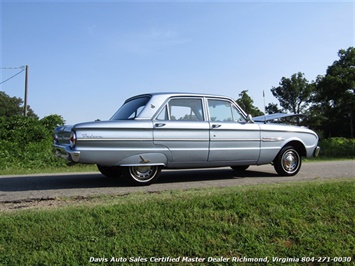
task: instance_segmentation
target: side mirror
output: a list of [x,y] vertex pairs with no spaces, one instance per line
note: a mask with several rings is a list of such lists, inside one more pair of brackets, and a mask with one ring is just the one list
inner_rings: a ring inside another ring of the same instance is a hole
[[252,123],[254,123],[253,119],[251,114],[248,114],[247,117],[247,122]]

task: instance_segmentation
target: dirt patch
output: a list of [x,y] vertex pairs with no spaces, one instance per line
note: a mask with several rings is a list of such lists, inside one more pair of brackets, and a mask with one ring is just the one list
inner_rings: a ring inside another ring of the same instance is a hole
[[43,208],[50,207],[56,205],[59,201],[55,198],[37,198],[33,199],[27,199],[10,201],[6,201],[0,202],[0,211],[7,211],[23,209],[30,209]]
[[61,197],[47,197],[24,199],[18,200],[0,201],[0,212],[14,212],[18,210],[46,210],[64,208],[72,206],[94,206],[109,202],[120,197],[125,197],[131,195],[131,193],[120,193],[122,194],[111,195],[107,195],[87,196],[87,197],[79,195],[77,196],[59,198]]
[[49,209],[67,206],[78,204],[89,200],[91,199],[80,196],[77,196],[69,199],[51,198],[53,197],[43,198],[38,198],[26,199],[10,201],[4,201],[0,202],[0,211],[14,211],[22,209]]

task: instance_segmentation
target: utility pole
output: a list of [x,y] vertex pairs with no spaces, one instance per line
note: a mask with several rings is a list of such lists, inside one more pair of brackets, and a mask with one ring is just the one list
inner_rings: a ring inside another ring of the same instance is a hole
[[26,65],[25,68],[25,89],[24,104],[24,115],[26,118],[27,114],[27,105],[28,89],[28,65]]

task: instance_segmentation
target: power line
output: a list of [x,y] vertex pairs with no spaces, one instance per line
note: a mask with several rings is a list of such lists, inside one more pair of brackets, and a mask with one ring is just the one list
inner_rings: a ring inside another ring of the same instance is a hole
[[26,69],[22,67],[20,67],[18,68],[0,68],[3,69],[20,69],[21,68],[23,70],[20,71],[14,75],[1,82],[0,81],[0,85],[4,83],[13,78],[21,73]]
[[0,69],[8,70],[17,69],[25,69],[25,66],[20,66],[18,67],[0,67]]
[[28,86],[28,65],[24,66],[16,67],[0,67],[0,69],[7,70],[12,69],[10,70],[17,69],[21,69],[21,71],[20,71],[14,75],[1,82],[0,81],[0,85],[13,78],[18,75],[24,71],[25,71],[25,90],[24,107],[24,115],[26,118],[27,114],[27,104]]

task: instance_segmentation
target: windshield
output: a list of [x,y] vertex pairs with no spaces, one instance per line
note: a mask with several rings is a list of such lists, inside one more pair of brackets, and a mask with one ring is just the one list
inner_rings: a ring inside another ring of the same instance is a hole
[[121,107],[113,116],[110,120],[126,120],[135,119],[140,113],[144,108],[150,98],[149,96],[145,96],[143,97],[135,98],[129,101],[124,103]]

